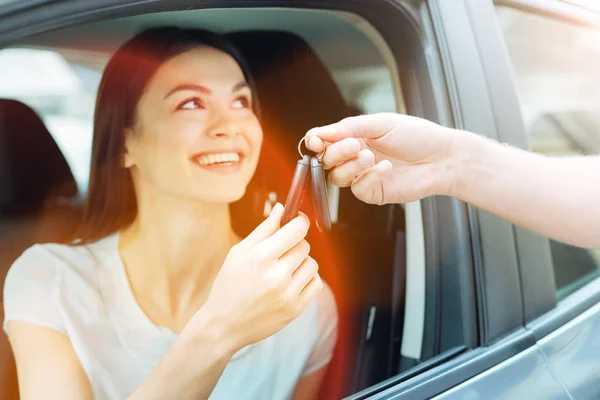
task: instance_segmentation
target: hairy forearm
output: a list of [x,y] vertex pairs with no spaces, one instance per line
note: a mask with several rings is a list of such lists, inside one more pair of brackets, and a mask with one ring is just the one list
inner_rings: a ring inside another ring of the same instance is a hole
[[206,318],[203,322],[199,333],[188,334],[184,331],[177,339],[162,359],[128,400],[147,400],[170,399],[174,400],[193,399],[208,399],[235,350],[234,346],[229,346],[221,330],[216,328],[212,319]]
[[557,240],[584,247],[596,248],[600,246],[600,156],[549,157],[528,152],[508,146],[465,132],[458,132],[456,143],[456,186],[453,195],[475,206],[528,229]]

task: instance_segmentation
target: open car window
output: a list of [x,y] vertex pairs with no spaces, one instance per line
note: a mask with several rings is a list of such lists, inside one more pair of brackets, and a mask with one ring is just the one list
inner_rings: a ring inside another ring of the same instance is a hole
[[[33,108],[42,118],[69,164],[81,191],[85,195],[88,182],[95,98],[104,66],[117,47],[143,27],[172,24],[212,29],[228,34],[246,57],[256,78],[263,112],[266,143],[265,191],[250,194],[251,200],[237,210],[254,213],[253,222],[259,221],[276,201],[284,202],[297,156],[296,145],[308,128],[362,113],[393,112],[407,113],[433,119],[437,116],[435,95],[429,74],[427,48],[409,15],[388,4],[387,13],[394,12],[393,35],[385,36],[366,20],[350,12],[280,9],[221,9],[131,13],[121,18],[92,21],[24,37],[0,50],[0,71],[8,71],[16,76],[9,86],[0,86],[0,97],[18,100]],[[311,253],[320,263],[320,273],[332,288],[340,315],[340,338],[324,386],[323,398],[364,397],[411,379],[477,346],[475,335],[474,289],[469,277],[472,272],[471,265],[464,261],[468,243],[457,244],[456,233],[465,222],[451,213],[447,204],[437,207],[430,200],[402,205],[370,206],[356,200],[348,188],[338,189],[329,185],[329,197],[334,222],[332,232],[325,237],[310,233]],[[37,67],[44,69],[44,74],[57,74],[52,85],[35,85],[22,76],[24,70]],[[238,228],[243,232],[256,225],[251,224]]]

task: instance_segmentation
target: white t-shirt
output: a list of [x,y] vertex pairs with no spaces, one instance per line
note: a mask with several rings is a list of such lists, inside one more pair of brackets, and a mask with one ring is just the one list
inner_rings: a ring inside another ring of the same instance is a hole
[[[5,283],[4,298],[5,313],[4,330],[8,321],[15,320],[25,321],[54,329],[68,336],[90,382],[95,399],[124,399],[136,389],[159,361],[176,338],[176,334],[167,328],[154,325],[137,303],[132,293],[118,249],[118,233],[90,245],[74,246],[51,244],[36,245],[25,251],[9,270]],[[337,336],[337,313],[334,299],[330,289],[326,285],[320,296],[298,317],[275,335],[238,351],[229,362],[211,396],[210,400],[231,399],[286,399],[290,397],[298,380],[303,376],[314,372],[329,362]]]

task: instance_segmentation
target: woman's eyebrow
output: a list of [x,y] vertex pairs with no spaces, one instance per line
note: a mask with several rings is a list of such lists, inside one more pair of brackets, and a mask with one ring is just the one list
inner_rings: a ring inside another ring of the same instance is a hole
[[194,91],[201,92],[205,94],[211,94],[212,92],[210,89],[201,85],[193,84],[189,83],[185,83],[177,86],[166,94],[164,98],[166,99],[174,93],[178,91]]
[[234,86],[232,90],[232,93],[242,89],[244,88],[248,88],[249,86],[247,82],[245,81],[241,81]]

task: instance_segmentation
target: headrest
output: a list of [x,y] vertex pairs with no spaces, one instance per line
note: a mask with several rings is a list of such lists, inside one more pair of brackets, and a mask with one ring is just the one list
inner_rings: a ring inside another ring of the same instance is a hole
[[327,68],[309,44],[302,38],[292,33],[279,31],[244,31],[230,34],[229,38],[241,52],[257,84],[257,90],[264,121],[263,126],[266,135],[273,134],[272,140],[282,139],[294,151],[299,140],[310,128],[335,122],[350,115],[351,111]]
[[30,108],[24,104],[14,100],[0,99],[0,214],[10,214],[39,209],[44,205],[64,197],[71,198],[77,195],[77,184],[66,160],[53,138],[38,115]]
[[[265,139],[259,164],[253,187],[246,196],[251,198],[241,202],[237,206],[238,212],[233,208],[235,226],[237,214],[249,211],[250,207],[260,214],[257,221],[251,221],[247,228],[239,231],[246,231],[262,219],[263,206],[269,193],[277,193],[277,201],[284,203],[299,155],[296,150],[299,141],[310,128],[335,122],[348,116],[351,112],[329,71],[309,44],[297,35],[280,31],[238,31],[227,36],[241,53],[255,81]],[[256,187],[267,192],[256,196]]]

